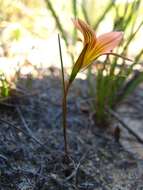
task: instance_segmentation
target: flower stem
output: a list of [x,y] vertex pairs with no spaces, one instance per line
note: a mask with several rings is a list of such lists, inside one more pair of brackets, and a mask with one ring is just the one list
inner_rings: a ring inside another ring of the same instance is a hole
[[65,155],[68,159],[68,150],[67,135],[67,93],[65,93],[63,97],[63,102],[62,107],[63,105],[62,109],[63,107],[63,129],[64,141],[64,145]]
[[62,56],[61,46],[59,34],[58,36],[59,47],[60,57],[61,62],[62,78],[63,94],[62,106],[63,116],[63,130],[64,140],[64,144],[65,156],[68,160],[68,150],[67,135],[67,97],[69,86],[69,82],[67,86],[65,83],[64,70]]
[[68,92],[70,85],[70,83],[66,83],[65,86],[64,94],[63,98],[63,102],[62,107],[63,105],[62,109],[63,107],[63,128],[64,142],[65,156],[68,161],[69,156],[68,149],[67,134],[67,98]]

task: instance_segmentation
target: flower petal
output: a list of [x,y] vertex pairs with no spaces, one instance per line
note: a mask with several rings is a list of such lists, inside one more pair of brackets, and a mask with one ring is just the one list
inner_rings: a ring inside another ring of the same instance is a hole
[[81,69],[84,62],[84,58],[87,50],[88,45],[87,43],[84,47],[77,60],[73,67],[69,80],[69,86],[75,78],[77,74],[80,70]]
[[109,32],[111,33],[107,33],[102,35],[97,38],[97,42],[94,48],[94,52],[97,52],[95,53],[101,55],[104,54],[109,53],[117,46],[118,46],[123,36],[123,33],[121,32]]
[[89,45],[90,48],[95,45],[96,41],[96,36],[94,30],[87,24],[81,20],[79,19],[72,19],[73,22],[76,28],[83,34],[84,38],[84,45],[86,44],[90,44]]
[[107,33],[102,35],[98,37],[95,45],[90,51],[88,51],[85,57],[86,60],[84,60],[84,65],[83,63],[82,68],[89,66],[92,62],[93,61],[98,57],[102,55],[104,55],[110,53],[111,53],[111,52],[120,42],[123,36],[123,33],[121,32],[109,32],[111,33]]

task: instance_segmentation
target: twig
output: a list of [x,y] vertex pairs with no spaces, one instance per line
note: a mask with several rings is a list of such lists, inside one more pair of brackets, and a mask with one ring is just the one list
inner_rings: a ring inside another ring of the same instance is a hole
[[67,188],[67,185],[64,183],[63,182],[59,177],[59,176],[55,174],[51,174],[50,177],[53,181],[54,183],[60,187],[60,189],[64,189]]
[[37,96],[39,93],[39,91],[31,92],[32,93],[27,93],[21,90],[17,89],[16,90],[15,92],[11,92],[11,96],[5,97],[0,98],[0,104],[8,104],[6,105],[15,107],[16,106],[12,104],[4,103],[7,102],[8,100],[12,100],[17,97],[22,98],[34,96]]
[[9,159],[5,156],[1,154],[0,153],[0,158],[7,162],[8,160]]
[[[27,136],[39,144],[39,140],[38,142],[34,137],[33,139],[33,135],[32,137],[29,133],[25,132],[26,131],[12,124],[10,121],[2,119],[3,118],[0,118],[0,122],[3,123],[5,123],[11,127],[16,129],[16,130],[20,131],[26,136]],[[45,148],[45,150],[49,152],[47,148],[44,144],[40,143],[41,146]]]
[[16,130],[20,131],[26,136],[27,136],[39,144],[43,147],[45,148],[45,150],[49,152],[49,151],[45,145],[37,140],[37,139],[30,135],[29,133],[22,129],[12,124],[10,121],[2,119],[3,118],[0,118],[0,122],[1,122],[5,123],[11,127],[16,129]]
[[2,102],[0,100],[0,106],[3,106],[9,108],[14,108],[16,106],[14,104]]
[[26,135],[28,134],[28,136],[32,138],[32,139],[46,149],[44,150],[47,150],[47,148],[39,139],[38,140],[36,136],[35,138],[35,136],[28,126],[26,122],[20,109],[17,105],[16,107],[17,113],[18,113],[21,120],[23,124],[23,125],[25,128],[27,132]]
[[1,117],[0,120],[1,123],[5,123],[13,128],[15,128],[15,129],[20,131],[24,134],[29,137],[32,137],[28,134],[22,129],[12,124],[10,121],[2,119]]
[[143,144],[143,139],[138,136],[137,133],[136,133],[124,122],[116,112],[111,109],[107,108],[106,107],[106,111],[117,120],[121,123],[122,127],[123,127],[128,130],[128,132],[134,136],[137,140],[139,142]]
[[71,179],[75,176],[75,181],[77,187],[78,182],[77,178],[78,179],[77,175],[78,177],[78,172],[81,165],[81,164],[86,157],[89,151],[88,151],[84,154],[83,154],[78,163],[74,170],[71,174],[71,175],[66,178],[65,181],[67,181]]

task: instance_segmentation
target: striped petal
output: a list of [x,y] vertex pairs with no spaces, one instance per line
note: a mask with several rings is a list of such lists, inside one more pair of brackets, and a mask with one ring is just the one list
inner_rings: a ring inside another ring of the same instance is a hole
[[[97,41],[94,47],[88,54],[86,62],[91,62],[93,61],[98,57],[102,55],[111,53],[114,48],[118,46],[123,36],[123,33],[121,32],[111,32],[104,34],[98,37],[97,40]],[[83,66],[84,68],[84,65]]]
[[94,47],[89,51],[88,52],[85,57],[84,64],[83,63],[82,68],[89,66],[96,58],[102,55],[111,53],[114,48],[119,45],[120,42],[123,36],[123,33],[121,32],[110,32],[105,34],[104,34],[98,37],[96,43]]
[[[118,46],[122,38],[123,34],[122,32],[110,32],[102,35],[97,38],[95,33],[93,29],[87,24],[81,20],[79,19],[74,19],[73,22],[76,28],[83,34],[84,40],[84,46],[82,51],[73,68],[72,77],[73,78],[75,78],[76,75],[79,70],[87,68],[90,64],[92,64],[94,60],[98,58],[99,56],[107,54],[111,54],[113,49],[117,46]],[[85,47],[86,45],[86,49]]]
[[88,44],[88,49],[92,48],[95,44],[96,42],[96,36],[94,30],[92,30],[92,28],[87,24],[81,20],[79,19],[74,19],[72,20],[76,28],[83,34],[84,38],[84,45],[87,44]]
[[105,34],[104,34],[98,37],[96,45],[93,51],[97,51],[95,52],[99,54],[102,55],[100,54],[110,53],[115,47],[119,45],[120,41],[122,40],[123,34],[122,32],[110,32]]

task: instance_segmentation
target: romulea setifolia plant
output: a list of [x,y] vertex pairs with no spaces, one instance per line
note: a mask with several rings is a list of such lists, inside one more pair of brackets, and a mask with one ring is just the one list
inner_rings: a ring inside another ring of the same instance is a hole
[[58,35],[59,45],[60,55],[61,61],[63,88],[63,105],[62,103],[63,111],[63,129],[64,139],[65,155],[68,159],[69,153],[68,149],[67,136],[67,120],[66,122],[67,114],[67,99],[69,88],[70,88],[72,83],[76,77],[79,72],[87,68],[99,57],[103,55],[113,55],[126,59],[120,55],[113,53],[112,50],[119,44],[122,39],[123,35],[123,32],[117,31],[106,33],[97,37],[96,38],[96,34],[94,31],[88,24],[83,21],[79,19],[72,19],[73,23],[76,28],[77,29],[82,33],[83,37],[83,48],[79,56],[74,64],[70,75],[68,80],[66,82],[64,78],[64,73],[62,55],[60,41],[60,39]]

